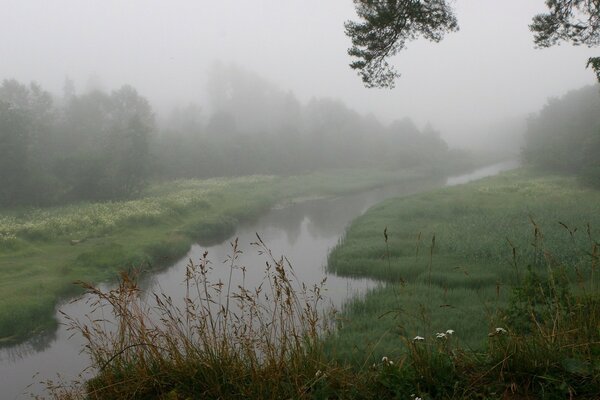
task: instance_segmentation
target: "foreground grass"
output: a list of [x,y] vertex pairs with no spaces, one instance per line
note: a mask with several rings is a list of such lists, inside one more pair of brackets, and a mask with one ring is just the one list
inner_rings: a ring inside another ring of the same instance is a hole
[[0,343],[8,344],[40,331],[53,329],[55,306],[60,299],[73,294],[79,289],[71,283],[80,280],[94,282],[115,279],[118,271],[132,267],[159,268],[185,254],[192,242],[199,241],[206,244],[227,238],[241,221],[254,218],[277,203],[301,197],[334,195],[417,178],[417,173],[369,170],[337,170],[300,176],[280,177],[265,176],[219,179],[178,181],[153,185],[140,198],[128,201],[84,204],[47,209],[21,210],[5,210],[0,213],[0,331]]

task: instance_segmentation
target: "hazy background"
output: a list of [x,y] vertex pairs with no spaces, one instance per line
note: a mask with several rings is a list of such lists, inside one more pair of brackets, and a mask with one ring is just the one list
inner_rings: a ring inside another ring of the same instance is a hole
[[409,44],[409,49],[392,60],[402,75],[393,91],[365,89],[359,78],[348,66],[350,59],[345,52],[351,43],[344,33],[343,22],[355,17],[352,0],[101,0],[0,0],[0,79],[13,78],[23,82],[34,80],[52,92],[61,93],[66,76],[73,80],[78,91],[94,88],[110,90],[126,83],[133,86],[152,103],[158,114],[167,114],[173,107],[195,102],[207,110],[207,74],[217,61],[238,66],[257,73],[285,90],[292,91],[303,104],[313,97],[338,98],[359,112],[374,114],[385,123],[408,115],[420,126],[430,122],[452,146],[477,145],[490,140],[490,136],[513,128],[523,116],[540,109],[548,97],[559,96],[568,90],[595,82],[593,72],[584,68],[587,59],[595,50],[565,46],[536,51],[528,27],[533,15],[545,10],[544,0],[458,0],[455,4],[461,30],[438,44],[420,41]]

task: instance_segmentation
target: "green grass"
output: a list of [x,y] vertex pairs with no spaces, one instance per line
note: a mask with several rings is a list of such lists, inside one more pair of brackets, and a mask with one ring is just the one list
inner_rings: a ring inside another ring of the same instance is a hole
[[[355,221],[331,256],[330,267],[339,272],[382,279],[385,285],[349,303],[337,317],[336,329],[331,330],[332,315],[319,312],[321,286],[308,288],[296,279],[284,258],[276,260],[261,241],[257,250],[266,257],[266,273],[260,290],[211,284],[209,260],[187,265],[185,305],[178,309],[165,294],[146,304],[138,297],[136,284],[125,275],[117,291],[107,292],[87,287],[117,318],[119,329],[110,329],[102,321],[74,322],[73,327],[84,335],[96,375],[83,383],[50,383],[48,388],[54,399],[129,399],[250,398],[277,399],[534,399],[597,398],[600,391],[600,295],[595,275],[600,264],[600,245],[596,239],[600,193],[588,190],[567,177],[543,177],[523,169],[469,185],[383,202]],[[231,273],[244,273],[237,264],[235,242],[230,263]]]
[[328,171],[299,176],[282,177],[262,176],[200,180],[183,180],[152,185],[139,198],[126,201],[99,203],[89,203],[42,209],[18,209],[0,210],[0,332],[0,344],[9,344],[23,339],[39,331],[55,329],[54,310],[59,300],[76,293],[78,289],[72,282],[81,280],[96,282],[115,279],[117,272],[131,267],[158,268],[165,266],[185,253],[193,241],[208,244],[222,240],[232,234],[240,221],[255,218],[278,202],[287,202],[299,197],[334,195],[410,179],[418,179],[415,173],[361,169]]
[[[368,277],[382,281],[382,285],[347,304],[340,315],[339,329],[329,343],[335,357],[358,365],[387,357],[404,357],[414,337],[421,336],[431,344],[436,342],[435,334],[453,329],[452,346],[455,351],[485,352],[489,347],[488,335],[498,327],[517,326],[515,309],[519,307],[521,321],[535,332],[541,327],[531,327],[531,313],[543,314],[539,310],[549,308],[553,313],[563,308],[554,307],[558,284],[564,277],[564,287],[575,296],[566,306],[573,315],[587,299],[598,299],[598,279],[594,275],[598,262],[598,239],[600,231],[600,192],[583,186],[572,177],[540,175],[533,171],[521,169],[466,185],[443,189],[404,198],[390,199],[375,206],[353,222],[338,245],[329,255],[328,269],[342,275]],[[538,304],[530,305],[531,299],[516,305],[514,289],[522,286],[531,281],[531,295],[546,287]],[[557,358],[543,352],[530,357],[536,360]],[[551,354],[564,356],[562,349],[552,347]],[[544,287],[539,279],[549,279],[550,284]],[[596,329],[589,335],[598,338],[600,330]],[[574,331],[582,331],[581,326],[575,323]],[[478,368],[483,367],[481,359],[474,364]],[[574,346],[567,340],[566,347]]]
[[494,318],[499,308],[506,308],[513,287],[530,266],[536,271],[546,272],[547,265],[566,267],[571,284],[579,291],[578,282],[589,290],[591,268],[590,253],[600,231],[600,192],[580,185],[574,178],[560,176],[541,176],[530,170],[521,169],[473,183],[403,198],[387,200],[375,206],[352,223],[342,240],[329,256],[328,269],[342,275],[374,278],[387,283],[344,307],[336,340],[342,356],[357,362],[364,361],[366,354],[372,354],[372,359],[401,354],[406,351],[401,338],[412,338],[418,335],[431,340],[436,333],[452,329],[457,332],[454,341],[467,348],[480,349],[487,343],[487,335],[494,330]]

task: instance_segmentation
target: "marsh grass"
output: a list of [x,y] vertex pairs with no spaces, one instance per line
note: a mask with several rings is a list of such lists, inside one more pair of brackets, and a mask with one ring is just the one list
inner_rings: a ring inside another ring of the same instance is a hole
[[[124,274],[116,289],[104,291],[83,283],[95,308],[85,321],[71,320],[71,329],[85,338],[85,351],[90,355],[92,376],[75,383],[47,382],[49,393],[54,399],[142,399],[235,398],[280,399],[394,399],[398,398],[451,399],[595,398],[600,391],[600,297],[591,285],[591,274],[598,263],[597,242],[592,242],[589,273],[573,286],[546,248],[538,267],[545,267],[545,273],[522,270],[519,283],[510,290],[508,308],[500,307],[483,312],[479,321],[486,327],[479,340],[485,345],[474,350],[464,343],[474,315],[455,308],[427,307],[442,301],[454,302],[471,293],[464,291],[448,293],[427,282],[418,283],[409,297],[415,302],[406,304],[402,292],[411,286],[405,282],[378,294],[388,312],[378,318],[393,316],[397,330],[362,346],[353,359],[347,359],[348,332],[359,331],[360,321],[351,321],[338,332],[332,324],[336,315],[324,312],[323,282],[309,288],[297,280],[292,267],[283,256],[276,259],[257,234],[256,249],[265,256],[265,276],[258,287],[249,288],[244,285],[245,268],[237,265],[238,247],[235,240],[226,267],[229,273],[225,281],[210,281],[213,267],[206,252],[198,263],[189,262],[183,282],[181,299],[174,299],[161,293],[142,294],[135,276]],[[376,316],[377,309],[369,309],[372,295],[357,301],[350,307],[363,307],[365,312]],[[417,320],[423,336],[408,336],[405,322]]]
[[278,203],[287,202],[299,197],[322,196],[351,192],[387,184],[417,180],[423,176],[415,172],[384,171],[373,169],[321,171],[299,176],[276,177],[272,176],[254,176],[200,180],[182,180],[152,184],[139,198],[115,202],[85,203],[41,209],[20,209],[0,210],[0,323],[0,346],[14,344],[42,331],[51,331],[57,326],[54,317],[56,303],[79,292],[72,282],[79,280],[96,282],[116,280],[120,271],[142,266],[146,270],[155,270],[163,267],[185,254],[192,242],[207,245],[225,240],[232,235],[240,223],[254,219]]
[[[523,270],[520,283],[512,289],[509,304],[519,304],[516,309],[500,308],[481,316],[486,332],[478,339],[486,345],[475,350],[463,343],[472,316],[450,308],[439,312],[426,306],[440,300],[456,300],[469,292],[455,292],[452,297],[423,282],[417,288],[423,295],[414,300],[421,303],[412,310],[397,297],[407,284],[387,293],[388,315],[395,316],[398,329],[376,343],[365,343],[353,361],[341,356],[350,344],[343,341],[357,325],[331,331],[331,316],[323,313],[322,283],[309,288],[298,282],[289,263],[283,257],[276,260],[259,237],[255,245],[266,258],[265,278],[258,288],[249,289],[243,285],[245,269],[235,265],[239,251],[234,240],[228,266],[230,274],[226,282],[210,282],[212,266],[206,253],[197,264],[189,263],[184,281],[182,307],[176,300],[159,293],[144,297],[132,276],[124,275],[117,289],[106,291],[84,284],[99,309],[111,318],[89,318],[86,322],[72,321],[72,328],[86,339],[86,350],[92,359],[93,378],[72,385],[48,382],[50,393],[56,399],[156,398],[173,399],[203,398],[318,399],[393,399],[397,398],[452,399],[595,398],[600,390],[600,296],[589,287],[584,291],[562,281],[566,276],[557,272],[559,267],[546,265],[545,275]],[[420,320],[423,336],[408,337],[402,319]],[[444,315],[455,329],[448,329],[439,320]],[[241,275],[241,285],[235,287],[234,273]],[[597,264],[597,255],[591,253],[590,264]],[[376,348],[384,342],[393,343],[392,347]],[[368,303],[356,301],[352,307],[362,304],[368,310]],[[375,355],[383,349],[385,356]],[[408,308],[399,312],[398,305]]]
[[[569,178],[533,176],[531,172],[518,171],[473,184],[381,203],[353,222],[345,236],[329,257],[329,269],[342,274],[378,278],[385,283],[344,306],[339,318],[338,329],[328,340],[327,350],[335,357],[360,368],[386,356],[406,368],[400,372],[402,385],[417,391],[423,398],[597,398],[600,391],[600,337],[597,230],[600,193],[581,187]],[[449,329],[455,331],[451,338],[443,338],[443,347],[436,335]],[[509,225],[521,216],[523,221]]]
[[[125,276],[119,288],[107,293],[86,287],[114,313],[117,324],[94,320],[73,326],[87,338],[95,375],[76,389],[58,385],[50,386],[57,398],[155,398],[178,399],[196,398],[435,399],[532,399],[597,398],[600,391],[600,298],[598,287],[599,245],[594,228],[597,215],[589,214],[590,222],[574,225],[567,218],[574,210],[558,215],[555,207],[571,202],[570,196],[579,195],[579,212],[596,208],[597,192],[566,192],[542,204],[547,213],[528,214],[511,236],[490,223],[523,214],[512,195],[533,187],[533,194],[547,191],[546,184],[568,186],[568,181],[544,178],[544,186],[527,176],[507,192],[501,176],[483,192],[509,193],[495,202],[505,205],[480,222],[470,225],[465,237],[481,236],[482,247],[495,240],[499,241],[490,249],[480,249],[471,242],[446,244],[449,218],[435,221],[435,236],[424,229],[405,234],[388,220],[372,240],[356,241],[356,231],[362,223],[375,233],[372,213],[389,216],[390,205],[396,213],[403,208],[391,201],[378,206],[354,223],[332,257],[343,268],[341,261],[350,259],[350,271],[369,276],[389,276],[386,284],[349,303],[336,316],[334,330],[317,311],[321,287],[307,289],[296,280],[284,258],[275,259],[259,238],[257,245],[267,258],[265,281],[258,289],[232,288],[231,280],[209,284],[210,265],[206,257],[188,268],[183,308],[178,308],[170,298],[157,294],[151,306],[142,301],[134,281]],[[477,183],[454,193],[439,192],[431,207],[443,216],[447,207],[463,210],[458,222],[474,221],[468,212],[469,204],[457,207],[450,197],[487,187]],[[245,273],[236,266],[236,242],[229,265],[231,273]],[[397,248],[401,243],[412,248]],[[557,217],[555,225],[547,221]]]
[[[385,332],[398,331],[397,319],[400,311],[414,315],[421,305],[425,305],[435,325],[428,332],[438,329],[455,329],[452,322],[458,320],[468,328],[461,332],[463,343],[473,348],[482,347],[488,327],[487,321],[495,308],[508,306],[511,288],[519,283],[519,274],[525,274],[529,265],[534,273],[546,275],[547,265],[564,272],[574,291],[597,291],[598,281],[590,254],[599,251],[594,246],[600,224],[600,192],[581,186],[573,178],[540,176],[530,171],[520,170],[469,184],[405,198],[387,200],[377,205],[353,222],[338,245],[329,255],[328,270],[342,275],[374,278],[386,283],[383,287],[375,289],[362,300],[348,304],[345,310],[351,325],[358,328],[348,328],[356,343],[373,342]],[[415,322],[405,322],[407,336],[423,335],[425,331]],[[387,244],[382,234],[386,226]],[[380,320],[372,316],[385,314]]]

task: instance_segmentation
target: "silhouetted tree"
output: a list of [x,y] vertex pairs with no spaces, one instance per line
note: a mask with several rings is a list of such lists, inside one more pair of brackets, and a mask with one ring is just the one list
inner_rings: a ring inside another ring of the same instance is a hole
[[[346,35],[352,39],[352,46],[347,53],[357,59],[350,64],[351,68],[357,70],[366,87],[386,87],[393,88],[395,79],[399,76],[387,60],[405,48],[406,43],[420,37],[439,43],[445,33],[458,30],[458,24],[452,8],[447,0],[354,0],[356,9],[360,22],[349,21],[345,23]],[[536,15],[530,28],[535,33],[534,40],[535,44],[541,47],[550,47],[564,41],[577,45],[597,46],[600,42],[600,0],[545,0],[549,13]],[[600,57],[589,58],[587,65],[592,67],[600,82]]]

